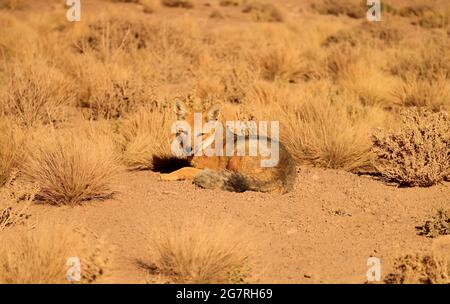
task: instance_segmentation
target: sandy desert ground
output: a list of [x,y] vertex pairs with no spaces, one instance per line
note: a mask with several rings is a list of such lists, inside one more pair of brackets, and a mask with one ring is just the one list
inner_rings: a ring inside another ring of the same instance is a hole
[[[447,1],[383,1],[382,22],[366,22],[364,5],[357,1],[213,1],[118,1],[82,0],[82,20],[68,23],[62,1],[0,1],[0,283],[67,283],[67,257],[81,258],[81,283],[367,283],[368,257],[381,259],[381,283],[450,283],[450,125],[450,8]],[[293,191],[283,195],[254,192],[235,193],[219,190],[204,190],[189,181],[162,182],[158,176],[184,160],[157,162],[170,156],[170,122],[175,120],[171,105],[176,97],[201,110],[218,101],[232,117],[247,120],[280,120],[281,138],[297,163],[297,175]]]

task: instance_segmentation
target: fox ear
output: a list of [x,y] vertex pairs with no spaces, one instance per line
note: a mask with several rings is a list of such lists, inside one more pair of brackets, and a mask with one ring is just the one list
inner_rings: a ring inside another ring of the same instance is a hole
[[185,105],[182,101],[178,100],[176,100],[174,104],[174,111],[176,115],[178,120],[184,120],[186,117],[188,113],[188,111]]
[[217,104],[215,104],[208,109],[207,114],[207,121],[214,121],[219,119],[221,113],[220,108],[221,107]]

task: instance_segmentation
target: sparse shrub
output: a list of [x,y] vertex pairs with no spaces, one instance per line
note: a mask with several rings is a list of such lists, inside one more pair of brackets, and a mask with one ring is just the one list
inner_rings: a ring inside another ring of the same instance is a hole
[[450,210],[439,209],[435,215],[431,219],[426,221],[424,225],[416,227],[420,235],[423,235],[427,237],[434,238],[443,235],[450,235]]
[[56,114],[59,107],[63,104],[70,104],[73,100],[73,96],[70,84],[64,75],[59,71],[38,60],[30,62],[15,62],[7,69],[7,76],[6,95],[3,102],[0,104],[2,112],[6,115],[16,117],[18,122],[23,125],[29,127],[33,126],[38,123],[46,123],[50,122],[58,116]]
[[419,25],[425,28],[447,28],[449,24],[450,19],[450,12],[448,8],[436,8],[431,5],[423,3],[416,3],[418,4],[409,5],[405,7],[398,11],[399,15],[405,17],[412,18],[412,24]]
[[81,53],[85,53],[93,51],[102,58],[108,58],[114,51],[121,50],[130,52],[148,47],[148,28],[145,21],[142,16],[136,15],[132,18],[116,13],[112,13],[108,15],[102,15],[88,20],[82,24],[78,24],[73,28],[72,37],[74,47]]
[[325,60],[326,64],[328,68],[328,73],[333,79],[337,79],[343,76],[348,75],[354,74],[359,67],[358,66],[362,59],[362,53],[360,49],[352,47],[346,44],[338,45],[330,48],[327,56]]
[[410,107],[426,107],[434,111],[437,111],[445,109],[450,109],[450,87],[445,75],[441,75],[438,79],[434,80],[432,79],[422,80],[412,77],[408,78],[404,81],[393,91],[393,95],[397,100],[397,102],[403,106]]
[[394,270],[385,277],[384,282],[388,284],[450,284],[450,264],[448,259],[437,254],[433,253],[428,253],[426,254],[420,253],[410,254],[397,258],[394,265]]
[[120,172],[118,164],[118,158],[112,140],[100,133],[88,133],[81,130],[55,131],[46,129],[39,132],[27,150],[26,160],[21,169],[27,181],[35,183],[40,189],[35,199],[57,205],[66,204],[72,205],[95,199],[104,199],[112,196],[115,191],[114,182]]
[[430,82],[443,77],[450,79],[450,54],[448,51],[449,45],[448,40],[442,39],[427,39],[416,49],[407,51],[403,50],[401,52],[395,53],[390,70],[392,74],[400,77],[404,80],[414,79],[428,81]]
[[447,29],[450,24],[450,10],[446,10],[448,11],[439,12],[435,11],[425,13],[423,16],[421,16],[417,22],[421,27],[426,28],[432,29],[435,28],[440,28]]
[[284,22],[284,17],[282,12],[276,5],[271,2],[267,0],[250,0],[245,2],[243,9],[243,13],[250,13],[253,19],[258,22]]
[[361,103],[366,106],[379,106],[385,108],[390,108],[395,104],[393,94],[397,80],[394,76],[383,74],[378,68],[365,64],[361,64],[358,68],[352,69],[340,78],[337,83],[342,89],[342,91],[354,94]]
[[377,22],[364,21],[360,24],[349,29],[343,29],[327,37],[323,44],[324,46],[328,47],[333,45],[346,43],[353,47],[370,46],[377,47],[392,46],[398,44],[403,38],[403,33],[397,28],[391,25]]
[[225,17],[223,13],[219,10],[216,9],[212,11],[209,17],[215,19],[224,19]]
[[417,16],[416,17],[422,16],[427,12],[433,11],[432,7],[426,4],[422,3],[415,3],[417,4],[409,5],[399,10],[399,15],[405,17]]
[[195,0],[161,0],[161,2],[164,6],[171,7],[178,7],[187,8],[191,8],[195,7]]
[[140,108],[137,112],[126,117],[119,123],[119,136],[118,143],[122,152],[122,161],[129,167],[135,169],[153,169],[153,158],[164,158],[172,156],[171,149],[170,119],[164,114],[159,111],[146,108]]
[[0,124],[0,187],[4,185],[10,177],[13,170],[17,166],[20,161],[22,155],[21,150],[22,138],[20,129],[16,126],[9,120],[3,118],[3,120]]
[[271,81],[277,81],[277,80],[294,83],[303,78],[307,74],[306,61],[297,50],[286,46],[276,46],[272,47],[269,47],[259,51],[254,58],[255,65],[259,67],[260,74],[263,79]]
[[157,12],[160,7],[160,1],[158,0],[139,0],[139,3],[143,8],[144,13],[153,13]]
[[104,118],[108,119],[121,117],[145,104],[152,102],[154,99],[152,88],[146,86],[143,79],[143,71],[139,72],[138,67],[131,67],[108,61],[103,63],[91,56],[84,56],[74,58],[72,71],[77,82],[81,86],[77,92],[76,103],[86,117],[97,120]]
[[328,14],[337,16],[340,15],[346,15],[352,18],[361,18],[365,17],[367,9],[365,5],[365,1],[353,0],[344,0],[340,1],[330,0],[323,0],[319,3],[315,3],[311,6],[321,14]]
[[220,6],[239,6],[243,4],[244,0],[220,0],[219,3]]
[[25,4],[24,1],[25,0],[0,0],[0,9],[7,9],[14,10],[23,8]]
[[442,181],[448,173],[450,166],[450,118],[444,113],[432,113],[428,111],[419,109],[413,109],[406,112],[403,117],[403,125],[399,131],[393,132],[380,131],[372,136],[373,145],[373,150],[378,158],[376,164],[377,169],[385,179],[395,182],[405,186],[431,186]]
[[375,109],[368,110],[343,99],[328,101],[337,97],[325,96],[306,96],[304,101],[297,101],[296,106],[286,107],[284,115],[279,117],[282,125],[282,138],[287,148],[299,164],[308,164],[321,167],[354,171],[371,170],[373,157],[370,151],[370,141],[369,137],[370,131],[379,118],[379,112]]
[[18,185],[14,183],[12,178],[4,187],[0,189],[0,233],[5,230],[20,224],[24,223],[30,216],[27,211],[28,208],[31,204],[38,190],[33,186],[25,187],[22,185]]
[[94,246],[87,242],[88,237],[81,232],[76,231],[68,225],[55,222],[47,222],[43,224],[38,224],[37,228],[4,233],[0,234],[0,284],[56,284],[69,283],[67,276],[68,267],[66,263],[69,257],[79,257],[81,264],[81,283],[89,283],[98,282],[106,275],[110,262],[111,250],[100,241]]
[[198,220],[179,224],[173,224],[158,232],[152,243],[156,252],[156,266],[159,273],[171,283],[197,283],[201,284],[222,283],[239,283],[244,281],[248,275],[249,262],[248,241],[244,239],[243,233],[228,223],[213,223],[212,221]]

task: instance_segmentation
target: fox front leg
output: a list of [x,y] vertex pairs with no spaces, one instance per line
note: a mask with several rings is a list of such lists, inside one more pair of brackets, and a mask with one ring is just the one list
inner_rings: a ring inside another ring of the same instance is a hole
[[160,176],[160,180],[163,181],[173,181],[188,180],[192,180],[194,179],[196,175],[197,175],[204,170],[200,169],[199,169],[191,167],[185,167],[171,173],[167,174],[161,174]]

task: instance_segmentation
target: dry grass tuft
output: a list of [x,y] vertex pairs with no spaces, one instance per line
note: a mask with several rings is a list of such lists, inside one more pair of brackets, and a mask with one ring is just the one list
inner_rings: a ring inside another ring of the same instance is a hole
[[24,0],[0,0],[0,9],[7,9],[14,10],[23,8],[25,5],[25,4]]
[[445,75],[440,74],[437,79],[433,80],[434,79],[421,80],[414,77],[408,78],[403,82],[394,90],[393,94],[399,104],[406,107],[425,107],[434,111],[450,109],[450,87]]
[[385,179],[398,183],[405,186],[431,186],[440,182],[445,178],[450,169],[450,118],[444,113],[432,113],[425,110],[415,109],[406,112],[403,121],[403,125],[399,131],[395,132],[385,132],[381,131],[374,135],[372,139],[373,143],[373,150],[377,156],[377,169],[382,174]]
[[250,0],[245,2],[243,9],[243,13],[250,13],[253,19],[257,22],[283,22],[285,19],[284,15],[280,9],[274,4],[269,0]]
[[423,226],[416,227],[418,230],[419,234],[428,237],[433,238],[444,235],[450,235],[450,210],[439,209],[435,215],[429,220],[427,220]]
[[77,68],[77,72],[76,79],[81,85],[82,90],[79,90],[77,98],[77,105],[82,109],[85,116],[92,119],[109,119],[118,118],[123,116],[130,112],[136,111],[141,106],[150,102],[154,99],[151,89],[146,86],[141,76],[130,67],[126,67],[113,63],[100,63],[91,57],[85,57],[74,63]]
[[63,103],[70,104],[74,97],[71,93],[70,84],[61,72],[36,59],[31,62],[13,62],[7,71],[6,95],[3,102],[0,102],[0,108],[5,115],[15,117],[17,122],[25,126],[30,127],[40,123],[48,123],[57,118],[58,109]]
[[219,3],[220,6],[239,6],[243,4],[244,2],[244,0],[220,0]]
[[172,155],[170,148],[171,137],[170,128],[171,127],[170,120],[166,115],[158,111],[152,111],[146,108],[142,108],[135,113],[125,118],[120,122],[118,143],[122,152],[122,161],[129,167],[135,169],[153,169],[153,159],[171,157]]
[[27,212],[28,207],[30,206],[38,190],[33,186],[25,187],[22,185],[14,183],[14,178],[11,178],[5,186],[0,189],[0,232],[4,231],[4,230],[25,222],[30,216]]
[[285,115],[279,118],[282,125],[282,138],[289,150],[299,164],[308,164],[316,166],[350,171],[371,170],[373,157],[370,149],[370,142],[369,135],[373,127],[382,120],[379,110],[375,109],[366,109],[344,99],[339,98],[333,102],[327,100],[335,97],[323,95],[319,97],[312,96],[306,97],[307,102],[300,102],[294,107],[288,107],[285,111]]
[[139,4],[143,7],[143,12],[146,13],[153,13],[157,12],[160,8],[161,2],[158,0],[139,0]]
[[389,274],[385,277],[384,282],[388,284],[450,284],[450,264],[448,259],[437,254],[433,253],[427,254],[417,253],[415,254],[408,254],[396,259],[393,272]]
[[37,184],[40,190],[37,195],[37,199],[56,205],[67,204],[71,205],[78,204],[88,200],[109,198],[115,192],[114,183],[120,172],[118,161],[112,140],[100,133],[94,133],[88,134],[79,130],[58,131],[45,129],[37,134],[27,150],[26,160],[22,168],[26,180]]
[[22,139],[21,130],[16,126],[9,120],[4,118],[0,124],[0,187],[4,185],[9,179],[13,171],[18,165],[22,157],[21,149],[22,143]]
[[90,283],[97,282],[103,278],[107,272],[110,262],[110,251],[101,240],[96,246],[88,245],[87,236],[71,228],[66,224],[48,222],[43,224],[38,224],[37,228],[29,228],[17,231],[0,234],[0,284],[55,284],[68,283],[67,277],[68,269],[67,260],[71,257],[79,257],[81,264],[81,278],[80,283]]
[[221,283],[238,283],[244,281],[248,274],[247,272],[249,256],[248,251],[248,240],[245,240],[242,232],[235,227],[228,223],[217,224],[210,221],[201,220],[175,225],[167,226],[165,230],[161,230],[157,235],[153,242],[156,250],[156,267],[163,277],[167,277],[168,281],[172,283],[198,283],[202,284]]
[[340,1],[328,0],[323,0],[319,3],[314,3],[312,6],[315,10],[321,14],[328,14],[337,16],[341,15],[345,15],[352,18],[363,18],[366,14],[367,9],[364,1],[356,0],[344,0]]
[[175,7],[190,8],[194,8],[196,4],[196,1],[194,0],[161,0],[162,5],[169,7]]
[[271,81],[281,81],[294,83],[303,78],[308,74],[308,70],[306,66],[305,60],[297,49],[280,45],[265,48],[256,54],[254,59],[256,66],[259,67],[261,78]]

